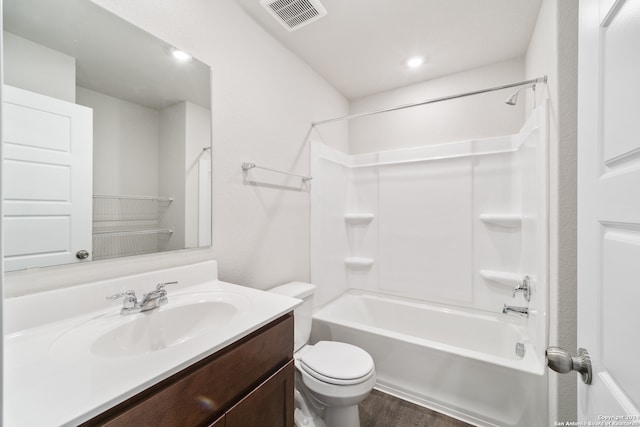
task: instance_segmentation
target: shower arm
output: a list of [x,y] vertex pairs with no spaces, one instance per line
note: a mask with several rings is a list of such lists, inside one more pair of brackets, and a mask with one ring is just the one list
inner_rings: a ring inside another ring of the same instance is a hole
[[489,88],[464,93],[442,97],[432,99],[415,103],[407,104],[389,108],[366,112],[353,114],[314,122],[311,125],[312,128],[316,126],[334,122],[346,120],[378,114],[410,108],[459,98],[491,92],[519,86],[534,85],[538,83],[547,83],[547,75],[538,78]]

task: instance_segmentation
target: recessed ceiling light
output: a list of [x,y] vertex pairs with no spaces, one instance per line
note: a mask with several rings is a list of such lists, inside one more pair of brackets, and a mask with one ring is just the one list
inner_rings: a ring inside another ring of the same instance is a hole
[[183,51],[175,49],[172,53],[174,58],[180,61],[187,61],[193,58],[192,57],[191,55]]
[[412,68],[416,68],[422,65],[425,61],[424,57],[419,56],[416,56],[409,58],[406,62],[407,67]]

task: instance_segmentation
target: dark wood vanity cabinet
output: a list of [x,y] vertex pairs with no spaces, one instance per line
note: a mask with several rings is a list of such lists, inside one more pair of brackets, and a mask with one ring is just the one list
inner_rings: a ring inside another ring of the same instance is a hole
[[185,369],[83,424],[85,426],[102,426],[115,427],[146,426],[189,427],[193,426],[224,427],[293,427],[294,397],[293,332],[293,316],[290,312],[244,338]]

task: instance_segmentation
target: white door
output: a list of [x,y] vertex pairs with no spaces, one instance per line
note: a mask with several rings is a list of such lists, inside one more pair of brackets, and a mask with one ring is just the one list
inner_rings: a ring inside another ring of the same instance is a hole
[[90,254],[84,258],[82,251],[90,252],[92,247],[92,110],[72,103],[5,85],[3,89],[3,146],[4,246],[5,270],[10,271],[20,269],[77,262],[91,259]]
[[599,421],[604,425],[640,425],[640,222],[640,0],[580,0],[578,145],[578,345],[589,351],[593,368],[593,382],[588,386],[578,379],[578,416],[580,421]]

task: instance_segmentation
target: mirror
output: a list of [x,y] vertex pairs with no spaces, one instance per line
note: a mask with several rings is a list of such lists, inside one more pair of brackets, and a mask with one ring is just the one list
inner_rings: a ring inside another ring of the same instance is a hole
[[5,271],[111,258],[211,245],[211,111],[210,67],[87,0],[4,0],[3,168]]

